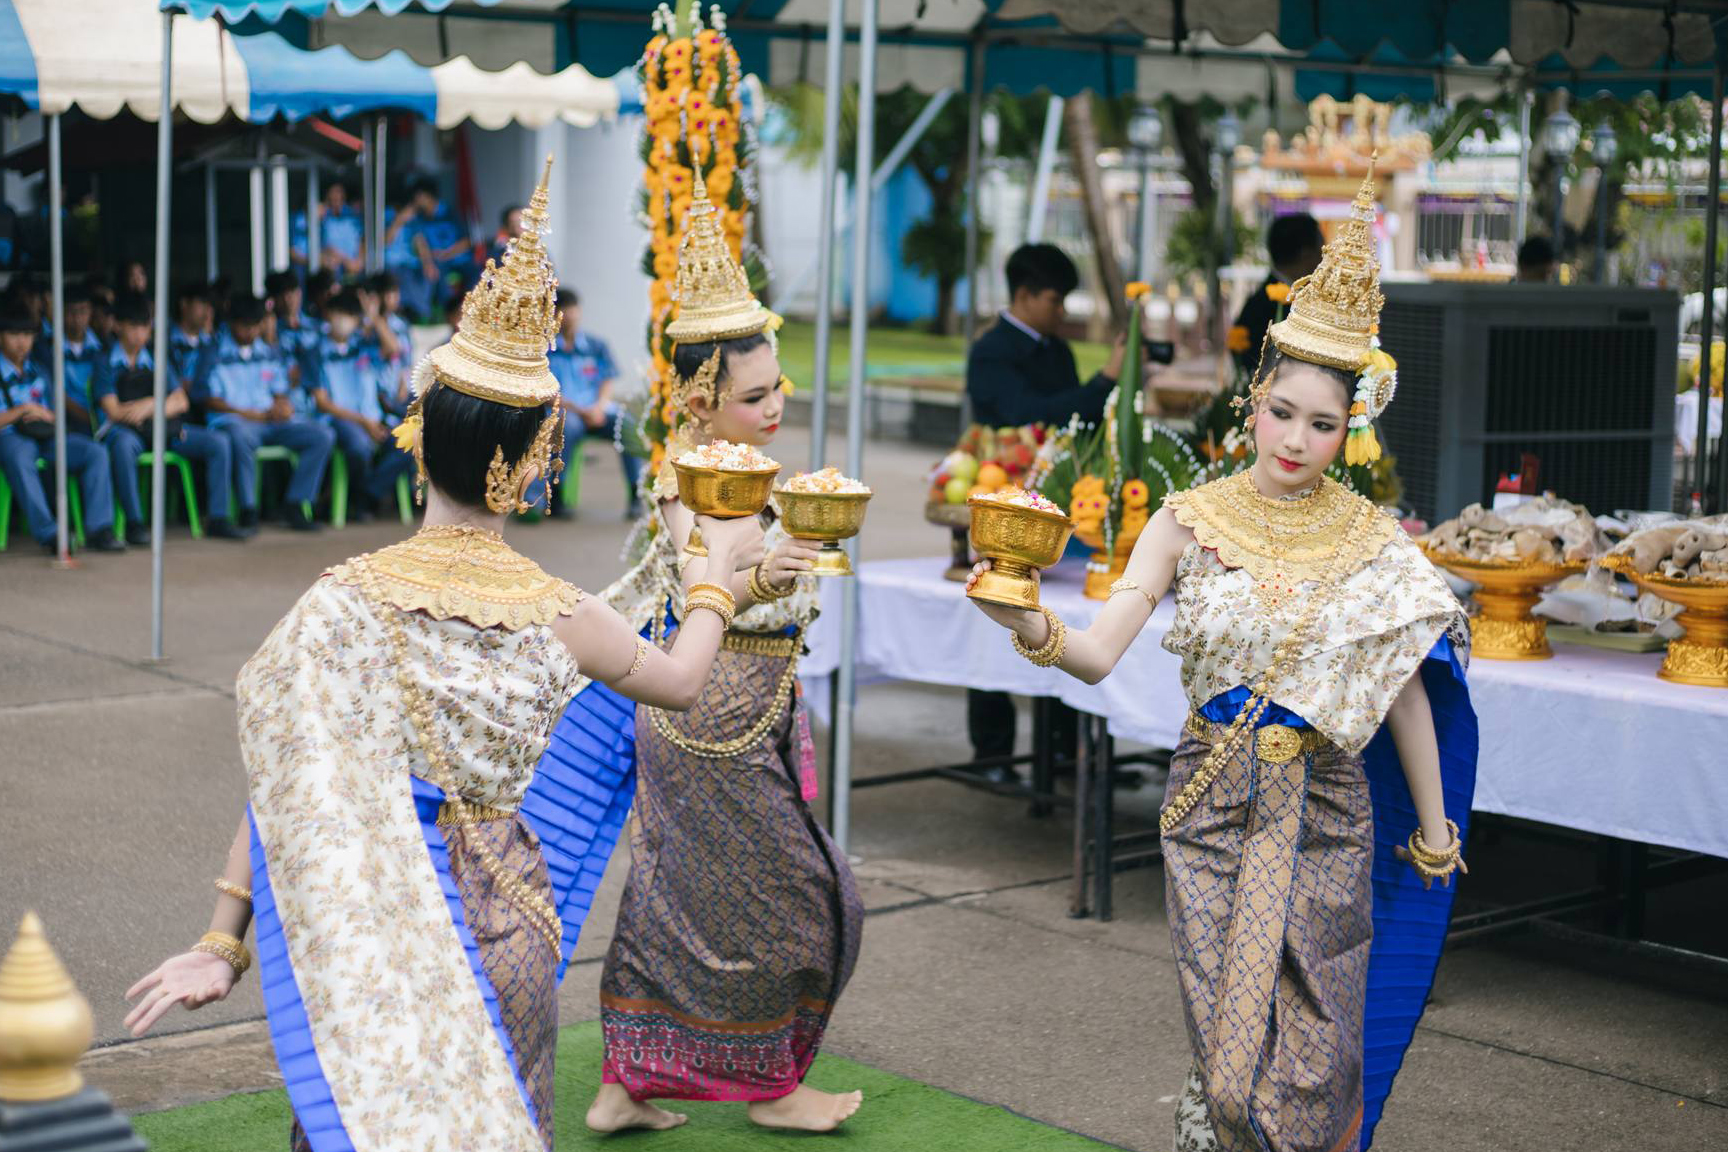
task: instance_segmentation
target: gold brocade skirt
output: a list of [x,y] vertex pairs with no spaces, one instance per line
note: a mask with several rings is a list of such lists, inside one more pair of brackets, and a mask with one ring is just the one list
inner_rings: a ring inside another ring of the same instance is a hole
[[[1163,838],[1168,918],[1195,1068],[1191,1084],[1204,1104],[1206,1132],[1196,1129],[1194,1108],[1178,1112],[1177,1147],[1235,1152],[1336,1152],[1357,1147],[1362,1116],[1363,1019],[1372,924],[1372,811],[1360,757],[1285,728],[1239,751],[1183,820]],[[1176,797],[1210,753],[1218,728],[1191,724],[1172,760],[1167,796]]]

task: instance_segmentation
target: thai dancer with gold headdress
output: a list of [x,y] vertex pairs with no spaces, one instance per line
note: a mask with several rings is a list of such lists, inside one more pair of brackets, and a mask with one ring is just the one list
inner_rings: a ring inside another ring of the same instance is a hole
[[1021,655],[1094,683],[1109,674],[1168,589],[1176,587],[1176,617],[1164,645],[1182,657],[1182,682],[1192,709],[1172,764],[1161,816],[1167,909],[1194,1063],[1176,1109],[1176,1150],[1328,1152],[1366,1148],[1425,1002],[1446,928],[1474,782],[1478,732],[1465,681],[1469,632],[1449,587],[1390,516],[1323,474],[1341,452],[1351,464],[1380,456],[1372,422],[1393,398],[1396,367],[1375,336],[1382,300],[1370,234],[1374,205],[1371,173],[1314,274],[1295,283],[1287,317],[1271,326],[1268,351],[1248,400],[1256,454],[1249,470],[1167,498],[1090,629],[1070,632],[1054,614],[980,606],[1008,628]]
[[[698,172],[675,281],[677,313],[668,325],[680,418],[655,485],[654,535],[646,558],[602,596],[657,645],[685,625],[696,596],[718,583],[738,604],[712,675],[695,706],[680,716],[644,704],[636,718],[637,794],[630,835],[631,869],[601,980],[600,1005],[605,1045],[602,1085],[586,1119],[594,1130],[671,1127],[685,1120],[650,1100],[742,1101],[759,1125],[821,1131],[835,1128],[859,1107],[860,1093],[824,1093],[802,1083],[859,950],[862,909],[846,859],[810,812],[815,790],[814,752],[795,677],[803,632],[816,615],[812,547],[789,538],[767,512],[766,556],[757,566],[738,573],[715,556],[691,557],[692,513],[680,503],[671,462],[702,445],[722,441],[755,449],[772,442],[784,408],[783,382],[772,336],[779,319],[758,302],[716,221]],[[561,723],[554,741],[584,726],[585,691]]]
[[[237,689],[241,744],[251,799],[222,878],[210,933],[190,952],[170,959],[137,984],[129,1026],[140,1035],[176,1003],[192,1009],[224,997],[253,960],[242,941],[252,923],[271,1033],[295,1118],[292,1147],[318,1152],[408,1152],[465,1147],[534,1152],[552,1147],[556,987],[629,805],[627,737],[548,745],[550,732],[583,677],[659,710],[689,707],[709,674],[734,604],[721,589],[691,597],[677,643],[665,651],[645,643],[612,609],[510,549],[500,533],[532,484],[549,472],[562,419],[546,355],[556,324],[553,271],[545,250],[547,187],[543,178],[523,216],[523,232],[468,296],[458,331],[415,371],[416,398],[399,440],[416,455],[427,490],[425,524],[411,539],[334,567],[303,595],[241,671]],[[748,564],[762,549],[758,524],[703,520],[711,565]]]

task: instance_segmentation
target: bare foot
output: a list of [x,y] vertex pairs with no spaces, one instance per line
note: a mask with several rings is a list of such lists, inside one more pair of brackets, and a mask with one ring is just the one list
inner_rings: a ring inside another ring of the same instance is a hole
[[856,1091],[840,1094],[831,1094],[801,1084],[788,1095],[772,1100],[751,1102],[747,1107],[750,1121],[765,1127],[822,1132],[833,1130],[857,1111],[862,1101],[862,1091]]
[[688,1120],[686,1115],[667,1111],[649,1103],[632,1100],[624,1088],[617,1083],[603,1083],[586,1115],[586,1124],[591,1130],[602,1133],[611,1133],[633,1128],[644,1128],[652,1130],[666,1130],[683,1124]]

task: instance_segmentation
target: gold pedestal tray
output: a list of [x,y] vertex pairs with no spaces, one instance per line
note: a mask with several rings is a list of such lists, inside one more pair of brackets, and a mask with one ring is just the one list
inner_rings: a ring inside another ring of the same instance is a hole
[[780,489],[774,491],[773,497],[788,535],[799,540],[818,543],[822,546],[811,570],[814,576],[850,576],[854,574],[848,555],[840,546],[839,541],[858,535],[863,522],[871,493],[807,493]]
[[[694,514],[723,519],[741,518],[760,514],[766,506],[779,470],[735,471],[674,463],[680,502]],[[690,556],[707,556],[698,530],[693,530],[684,551]]]
[[1701,579],[1673,579],[1653,574],[1638,574],[1626,556],[1610,556],[1601,561],[1602,566],[1626,576],[1643,590],[1683,607],[1676,621],[1686,630],[1684,636],[1669,642],[1667,654],[1658,673],[1660,678],[1678,683],[1728,689],[1728,583]]
[[950,565],[943,575],[946,580],[963,583],[969,576],[973,561],[969,537],[971,521],[971,510],[967,504],[951,504],[944,502],[929,502],[924,509],[927,522],[948,528],[951,534],[951,550]]
[[1569,576],[1583,572],[1588,566],[1581,562],[1543,563],[1503,560],[1475,560],[1429,548],[1423,550],[1432,562],[1477,585],[1475,596],[1481,611],[1471,619],[1472,656],[1500,660],[1538,660],[1551,658],[1545,622],[1530,615],[1543,589]]
[[979,553],[992,561],[992,569],[981,577],[967,595],[973,599],[1009,607],[1035,610],[1039,609],[1038,586],[1032,571],[1053,566],[1061,557],[1072,531],[1072,523],[1066,515],[1011,504],[976,496],[968,501],[971,511],[971,544]]
[[1119,533],[1115,536],[1113,553],[1106,553],[1103,535],[1076,531],[1075,537],[1095,551],[1088,561],[1083,589],[1086,598],[1103,601],[1109,599],[1109,588],[1124,574],[1127,562],[1143,528],[1130,533]]

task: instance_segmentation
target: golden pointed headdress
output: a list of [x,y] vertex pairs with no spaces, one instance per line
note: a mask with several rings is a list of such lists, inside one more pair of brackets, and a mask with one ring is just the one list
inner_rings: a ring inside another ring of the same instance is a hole
[[779,318],[756,299],[743,266],[733,257],[720,228],[699,167],[695,171],[692,203],[686,213],[673,294],[678,305],[677,316],[665,328],[666,335],[678,343],[691,344],[742,338],[778,327]]
[[1353,372],[1361,369],[1368,359],[1383,300],[1379,285],[1379,268],[1371,232],[1376,213],[1372,161],[1347,216],[1329,242],[1315,271],[1292,285],[1288,315],[1268,329],[1271,341],[1279,350],[1292,357]]
[[440,382],[467,395],[516,407],[537,407],[554,401],[561,391],[549,368],[547,352],[558,330],[557,279],[542,239],[548,227],[548,184],[552,158],[549,154],[542,177],[522,215],[522,233],[510,243],[501,262],[489,259],[476,287],[465,296],[458,327],[449,342],[431,351],[430,364]]

